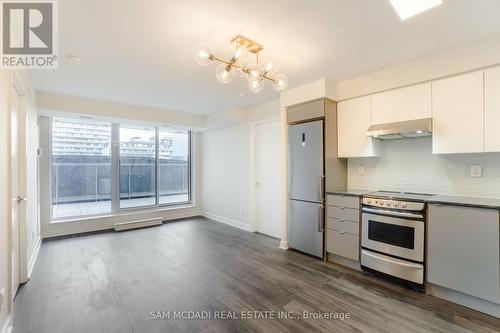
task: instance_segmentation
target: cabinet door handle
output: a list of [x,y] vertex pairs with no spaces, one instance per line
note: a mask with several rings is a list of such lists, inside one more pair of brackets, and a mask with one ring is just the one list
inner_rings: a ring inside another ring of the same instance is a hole
[[345,234],[345,231],[339,231],[340,234]]

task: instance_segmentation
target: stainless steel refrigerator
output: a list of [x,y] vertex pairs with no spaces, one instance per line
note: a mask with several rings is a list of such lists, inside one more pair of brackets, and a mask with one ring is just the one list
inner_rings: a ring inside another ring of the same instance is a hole
[[323,257],[324,209],[324,182],[325,178],[324,163],[324,120],[318,120],[296,124],[288,125],[289,159],[288,167],[289,183],[289,208],[288,241],[291,248],[319,257]]

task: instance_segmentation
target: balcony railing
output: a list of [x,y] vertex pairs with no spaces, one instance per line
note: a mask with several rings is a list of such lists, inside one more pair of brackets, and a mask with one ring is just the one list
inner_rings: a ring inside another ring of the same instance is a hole
[[[52,201],[54,205],[69,203],[95,202],[111,200],[111,167],[109,162],[73,162],[66,160],[64,162],[52,162]],[[120,163],[120,199],[131,199],[155,196],[155,165],[151,162],[124,162]],[[159,167],[159,196],[170,196],[184,194],[188,194],[189,188],[189,169],[187,161],[171,160],[160,160]]]

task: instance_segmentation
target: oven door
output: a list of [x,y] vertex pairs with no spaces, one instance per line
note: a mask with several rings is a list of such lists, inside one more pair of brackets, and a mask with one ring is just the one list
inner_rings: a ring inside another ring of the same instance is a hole
[[425,230],[424,215],[410,212],[401,212],[369,208],[364,207],[362,215],[362,247],[401,258],[420,262],[424,262],[424,242]]

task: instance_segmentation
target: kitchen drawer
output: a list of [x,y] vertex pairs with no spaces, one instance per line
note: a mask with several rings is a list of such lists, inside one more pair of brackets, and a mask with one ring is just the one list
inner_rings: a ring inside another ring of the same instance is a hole
[[359,233],[359,223],[347,220],[343,220],[334,218],[328,218],[327,221],[327,228],[329,229],[333,229],[339,231],[343,231],[351,234],[355,234],[358,235]]
[[334,206],[327,206],[327,217],[348,220],[359,223],[359,210],[350,208],[346,208]]
[[359,236],[354,234],[346,233],[342,233],[339,231],[328,229],[327,232],[327,251],[330,253],[347,258],[357,261],[359,260]]
[[349,208],[358,209],[360,208],[360,198],[358,197],[353,196],[333,195],[327,195],[327,204],[341,207],[345,207]]

